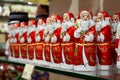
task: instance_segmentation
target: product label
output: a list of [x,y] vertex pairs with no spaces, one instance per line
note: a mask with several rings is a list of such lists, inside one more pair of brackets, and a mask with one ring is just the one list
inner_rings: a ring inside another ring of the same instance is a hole
[[34,69],[34,65],[28,64],[26,64],[22,75],[22,78],[29,80],[31,80],[31,75]]

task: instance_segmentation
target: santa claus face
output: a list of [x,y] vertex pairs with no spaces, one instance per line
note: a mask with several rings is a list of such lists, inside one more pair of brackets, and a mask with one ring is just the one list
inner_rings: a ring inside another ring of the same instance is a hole
[[97,16],[94,16],[93,18],[94,22],[97,22],[98,20]]
[[42,20],[40,18],[38,21],[38,26],[42,25]]
[[116,23],[120,20],[119,19],[118,15],[113,15],[113,22]]
[[31,22],[29,22],[28,25],[28,27],[36,27],[34,26],[36,25]]
[[25,27],[24,23],[21,23],[21,28],[25,28]]
[[69,19],[69,17],[66,13],[63,17],[64,22],[65,21],[68,21]]
[[32,27],[35,28],[36,27],[36,23],[35,20],[30,20],[28,23],[28,27]]
[[51,24],[57,23],[56,22],[56,21],[55,17],[52,17],[51,20]]
[[12,24],[10,24],[10,30],[13,30],[14,29],[14,25]]
[[14,25],[14,29],[20,28],[19,23],[15,23]]
[[81,19],[86,20],[84,21],[89,20],[90,20],[90,14],[87,12],[85,12],[81,14]]
[[48,19],[47,17],[46,24],[49,25],[51,21],[49,17]]
[[28,25],[30,28],[32,26],[31,22],[29,22]]
[[100,13],[98,13],[97,17],[98,21],[102,21],[104,18],[102,14]]

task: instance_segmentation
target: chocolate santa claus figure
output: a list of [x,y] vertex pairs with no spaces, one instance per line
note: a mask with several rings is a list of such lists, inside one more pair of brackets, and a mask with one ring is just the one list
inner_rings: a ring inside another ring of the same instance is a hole
[[116,64],[117,54],[115,50],[115,41],[117,29],[117,27],[119,23],[120,18],[120,14],[118,13],[116,13],[112,16],[111,21],[111,25],[112,23],[111,28],[111,38],[112,36],[111,45],[111,52],[113,60],[113,63]]
[[29,62],[31,63],[35,63],[35,35],[36,21],[34,20],[30,20],[28,24],[27,36],[28,50],[28,54]]
[[110,47],[111,39],[111,27],[109,23],[111,23],[107,20],[106,20],[109,16],[108,17],[108,13],[104,11],[102,11],[97,14],[98,20],[98,22],[96,24],[97,40],[97,46],[98,50],[97,48],[98,61],[99,60],[98,64],[98,68],[102,70],[106,70],[110,69],[110,67],[112,64],[112,59],[110,51],[110,49],[111,45]]
[[14,30],[14,41],[13,39],[14,43],[14,55],[17,61],[18,60],[20,59],[20,46],[19,39],[20,27],[20,22],[17,23],[15,23],[14,26],[15,27]]
[[116,65],[117,68],[120,68],[120,23],[119,21],[117,28],[116,36],[115,43],[115,50],[117,54]]
[[77,28],[74,34],[74,36],[76,39],[75,49],[74,60],[74,70],[77,71],[95,71],[96,69],[96,53],[95,38],[95,23],[92,18],[92,13],[88,12],[90,11],[84,10],[80,12],[80,19],[76,20],[76,24],[77,24],[76,26]]
[[50,36],[49,32],[51,27],[51,18],[49,16],[46,21],[46,25],[44,33],[44,51],[45,61],[45,65],[50,66],[51,60],[51,53],[50,44],[51,46],[50,41]]
[[61,35],[62,43],[61,41],[62,49],[62,59],[63,63],[61,63],[61,68],[66,69],[73,69],[74,55],[74,47],[75,49],[74,44],[74,37],[75,25],[74,21],[75,21],[74,17],[72,13],[68,12],[69,13],[65,13],[63,16],[63,20],[62,27]]
[[21,27],[20,32],[20,36],[19,34],[20,40],[20,47],[21,59],[22,57],[21,61],[22,63],[22,61],[27,62],[28,55],[27,54],[27,33],[28,23],[24,21],[20,23],[20,29]]
[[9,26],[9,30],[8,34],[9,42],[9,51],[10,55],[9,56],[9,60],[15,61],[13,60],[15,60],[14,49],[14,44],[15,34],[14,34],[16,27],[15,28],[15,23],[19,23],[19,17],[16,16],[20,13],[18,12],[11,12],[10,15],[9,20],[9,24],[8,22]]
[[14,56],[14,47],[13,43],[14,45],[13,40],[13,36],[14,24],[9,24],[9,30],[8,34],[9,44],[9,60],[13,60]]
[[52,30],[50,30],[51,38],[50,37],[51,45],[51,51],[52,55],[51,53],[52,57],[51,56],[52,60],[51,63],[52,61],[51,67],[56,67],[60,68],[60,64],[62,63],[62,51],[60,41],[60,36],[62,27],[61,26],[61,17],[58,15],[53,15],[51,16],[51,20],[52,26],[51,24],[52,29],[51,27]]
[[43,46],[44,38],[43,40],[44,34],[44,29],[46,25],[46,20],[44,19],[38,19],[38,21],[36,31],[36,59],[38,64],[44,64],[45,59],[44,54]]

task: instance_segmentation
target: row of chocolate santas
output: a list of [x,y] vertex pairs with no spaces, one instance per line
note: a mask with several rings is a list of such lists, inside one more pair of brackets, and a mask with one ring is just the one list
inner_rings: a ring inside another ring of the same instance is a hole
[[[120,67],[120,63],[119,54],[116,53],[116,51],[119,52],[118,47],[117,45],[115,47],[115,42],[117,27],[119,22],[120,16],[118,13],[114,15],[110,18],[110,17],[107,12],[103,11],[98,13],[96,17],[93,18],[92,13],[86,10],[82,10],[79,15],[77,19],[75,19],[73,14],[69,12],[68,13],[64,13],[63,18],[63,19],[58,15],[53,15],[49,17],[46,19],[41,18],[36,21],[34,20],[29,20],[29,22],[27,22],[28,18],[24,15],[27,15],[25,14],[22,15],[22,19],[18,19],[21,14],[11,14],[9,25],[10,30],[9,31],[9,44],[10,42],[9,49],[10,54],[9,58],[10,60],[22,62],[27,63],[35,63],[41,65],[47,65],[51,67],[56,67],[66,69],[73,69],[76,71],[94,71],[96,70],[96,66],[98,65],[98,69],[106,70],[110,69],[111,66],[117,62],[117,67]],[[116,45],[119,41],[117,36],[116,43]]]

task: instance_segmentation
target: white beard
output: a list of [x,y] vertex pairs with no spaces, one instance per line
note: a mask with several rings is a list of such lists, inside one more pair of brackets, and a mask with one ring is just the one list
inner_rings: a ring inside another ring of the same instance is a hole
[[62,25],[63,29],[66,30],[70,28],[70,27],[75,25],[72,21],[68,20],[70,21],[64,21],[64,23]]
[[27,31],[29,32],[27,32],[28,36],[31,32],[35,31],[35,28],[34,27],[29,27]]
[[53,25],[49,26],[49,34],[52,34],[55,28],[55,24],[51,24]]
[[85,20],[81,20],[81,26],[83,30],[83,31],[87,31],[89,28],[90,24],[90,20],[86,20],[85,22]]
[[49,32],[50,30],[51,25],[49,23],[46,27],[45,25],[45,34]]
[[100,31],[102,23],[102,21],[100,21],[96,23],[96,31]]
[[23,28],[19,31],[21,32],[20,35],[24,34],[27,30],[26,28]]
[[76,25],[71,21],[70,20],[67,24],[68,26],[67,30],[69,27]]
[[116,32],[117,31],[117,27],[119,23],[120,22],[115,22],[117,23],[112,23],[112,32]]
[[55,29],[53,30],[55,30],[62,25],[60,23],[56,23],[55,25]]
[[14,37],[17,33],[17,29],[14,29],[13,33]]
[[37,34],[43,29],[42,26],[38,26],[36,29],[36,34]]
[[39,31],[43,29],[43,26],[38,26]]

